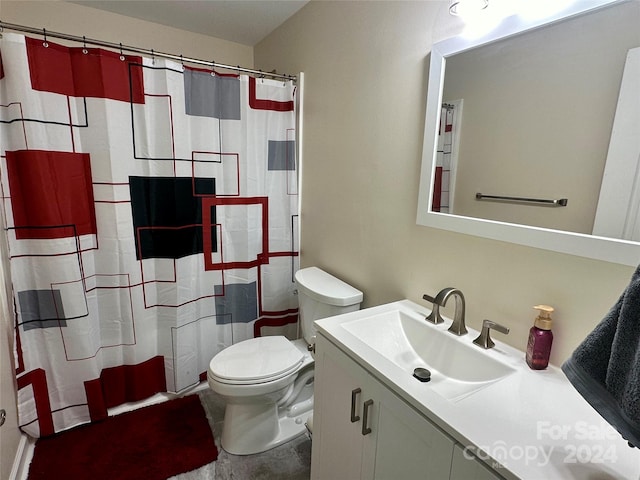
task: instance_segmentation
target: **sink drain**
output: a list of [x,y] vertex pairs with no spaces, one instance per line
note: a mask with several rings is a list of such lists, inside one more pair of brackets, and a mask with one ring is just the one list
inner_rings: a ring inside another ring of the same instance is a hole
[[428,369],[419,367],[414,369],[413,376],[417,379],[422,382],[429,382],[431,379],[431,373]]

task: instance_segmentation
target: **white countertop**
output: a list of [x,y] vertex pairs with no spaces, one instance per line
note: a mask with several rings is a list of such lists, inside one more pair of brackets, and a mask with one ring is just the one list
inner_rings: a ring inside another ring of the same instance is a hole
[[[544,371],[530,370],[524,359],[524,353],[493,338],[496,345],[485,353],[516,368],[516,372],[465,397],[450,402],[429,388],[430,384],[417,381],[411,374],[375,352],[368,346],[341,327],[341,323],[400,308],[423,318],[429,313],[428,309],[408,300],[404,300],[317,321],[316,326],[319,332],[335,344],[416,409],[505,478],[552,480],[556,479],[597,480],[640,479],[640,450],[629,447],[627,443],[575,390],[560,369],[550,366]],[[469,328],[469,333],[460,339],[470,343],[478,335],[477,331]],[[447,329],[451,321],[434,327]]]

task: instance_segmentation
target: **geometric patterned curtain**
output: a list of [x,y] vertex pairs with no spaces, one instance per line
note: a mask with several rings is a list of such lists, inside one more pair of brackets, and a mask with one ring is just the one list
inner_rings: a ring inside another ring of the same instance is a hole
[[72,48],[5,32],[0,43],[0,167],[3,217],[9,249],[9,266],[14,300],[19,424],[31,437],[43,436],[105,417],[109,408],[165,391],[180,392],[205,378],[210,359],[224,347],[251,337],[270,334],[296,335],[297,309],[293,277],[298,265],[297,169],[295,155],[295,87],[294,83],[213,72],[166,60],[130,56],[95,48]]
[[450,104],[443,104],[441,108],[439,129],[438,134],[436,156],[436,165],[434,175],[434,190],[431,210],[435,212],[449,213],[450,207],[450,195],[452,186],[451,184],[452,178],[451,174],[454,137],[457,133],[454,129],[456,109],[454,105]]

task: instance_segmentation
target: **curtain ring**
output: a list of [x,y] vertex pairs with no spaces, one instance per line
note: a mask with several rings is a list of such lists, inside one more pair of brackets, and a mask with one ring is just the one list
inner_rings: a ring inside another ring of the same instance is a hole
[[86,38],[83,34],[83,46],[82,53],[84,54],[88,54],[88,51],[86,47]]
[[211,72],[211,76],[214,77],[216,76],[215,69],[215,60],[212,60]]
[[47,43],[46,30],[47,29],[43,28],[43,47],[48,48],[49,46],[48,41]]
[[125,56],[123,54],[123,47],[121,42],[119,43],[120,49],[120,60],[123,61],[125,60]]

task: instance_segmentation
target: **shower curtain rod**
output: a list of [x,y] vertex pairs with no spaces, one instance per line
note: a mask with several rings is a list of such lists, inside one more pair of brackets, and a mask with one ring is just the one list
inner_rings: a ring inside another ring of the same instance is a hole
[[166,53],[121,44],[93,39],[57,32],[49,31],[43,28],[39,29],[32,27],[4,22],[0,21],[0,30],[5,29],[21,32],[29,33],[43,36],[45,42],[48,37],[62,39],[88,45],[99,46],[117,50],[121,52],[126,51],[154,57],[159,57],[199,65],[207,66],[213,69],[216,67],[225,69],[235,71],[279,79],[297,81],[297,76],[291,75],[265,72],[258,70],[237,66],[223,64],[212,61],[208,61]]

